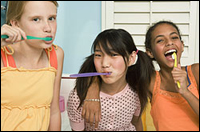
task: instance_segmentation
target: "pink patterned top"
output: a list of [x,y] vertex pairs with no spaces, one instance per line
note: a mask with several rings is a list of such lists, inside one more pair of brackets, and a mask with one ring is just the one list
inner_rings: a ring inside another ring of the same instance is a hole
[[117,94],[113,95],[112,96],[102,92],[100,92],[101,108],[101,120],[99,123],[98,128],[90,127],[90,124],[85,122],[84,121],[81,116],[82,107],[81,107],[77,110],[78,107],[80,102],[77,93],[75,89],[70,92],[67,104],[68,118],[69,116],[71,128],[76,131],[80,131],[85,129],[87,131],[136,131],[136,129],[134,125],[132,125],[131,121],[133,117],[133,115],[138,116],[139,116],[140,110],[141,110],[139,98],[137,93],[132,90],[131,89],[128,84],[127,84],[125,88]]

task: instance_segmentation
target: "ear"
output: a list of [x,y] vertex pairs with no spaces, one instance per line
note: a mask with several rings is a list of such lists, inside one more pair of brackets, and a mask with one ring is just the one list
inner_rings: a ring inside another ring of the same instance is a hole
[[134,64],[136,57],[136,51],[134,51],[130,54],[129,59],[128,67],[129,66],[130,66]]
[[181,41],[182,43],[181,50],[183,53],[184,49],[184,43],[185,42]]
[[150,49],[146,48],[146,52],[149,57],[153,59],[154,57],[152,51]]
[[20,27],[19,26],[19,24],[17,20],[10,20],[11,27],[12,26]]

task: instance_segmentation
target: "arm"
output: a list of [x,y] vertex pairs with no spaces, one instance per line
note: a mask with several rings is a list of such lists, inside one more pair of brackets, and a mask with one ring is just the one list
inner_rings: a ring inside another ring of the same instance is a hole
[[192,70],[192,72],[195,78],[197,85],[198,93],[199,91],[199,63],[195,63],[197,64],[193,64],[191,68]]
[[141,117],[137,116],[133,116],[131,123],[136,127],[136,131],[143,131],[143,128],[142,121]]
[[63,65],[64,53],[62,49],[58,47],[58,49],[56,50],[58,62],[58,65],[55,81],[53,95],[53,97],[50,110],[51,114],[50,112],[50,120],[49,131],[60,131],[61,129],[61,115],[59,107],[59,103],[60,91],[60,86],[62,73]]
[[1,68],[5,67],[4,66],[3,61],[1,56]]
[[[195,96],[189,91],[184,94],[183,95],[183,96],[188,102],[196,114],[199,116],[199,99]],[[197,84],[197,89],[199,93],[199,64],[193,64],[191,68]]]
[[197,96],[194,96],[188,89],[188,92],[186,92],[183,94],[182,95],[187,101],[191,107],[198,116],[199,118],[199,99],[195,97]]
[[[95,118],[95,126],[97,129],[98,125],[99,120],[100,122],[101,114],[101,107],[100,102],[92,101],[84,101],[82,113],[82,116],[88,123],[89,121],[91,126],[93,124],[94,116]],[[86,98],[87,99],[100,99],[99,94],[100,90],[99,89],[99,82],[98,77],[95,77],[94,81],[93,82],[89,88],[88,91]]]
[[[199,99],[187,89],[187,74],[183,69],[182,71],[179,63],[178,67],[173,69],[172,74],[176,84],[177,81],[179,81],[181,86],[180,90],[176,85],[176,88],[177,90],[187,101],[196,114],[199,116]],[[196,68],[193,64],[192,69],[193,73],[196,78],[197,82],[197,88],[199,91],[199,84],[198,86],[199,80],[199,76],[198,78],[196,77],[198,73],[198,77],[199,75],[199,67],[198,69],[196,64]]]

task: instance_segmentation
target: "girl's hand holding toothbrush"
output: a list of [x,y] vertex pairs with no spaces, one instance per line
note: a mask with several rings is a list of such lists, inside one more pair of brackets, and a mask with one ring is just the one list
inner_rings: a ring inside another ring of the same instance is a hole
[[25,32],[23,30],[16,26],[10,26],[6,24],[4,24],[1,28],[1,35],[6,35],[10,37],[6,38],[1,38],[1,46],[2,46],[18,42],[22,40],[22,36],[25,40],[26,38],[27,40]]
[[[185,71],[181,69],[181,65],[179,63],[176,68],[175,66],[172,71],[172,75],[175,82],[176,88],[178,92],[184,96],[184,93],[185,95],[188,91],[187,86],[187,75],[186,71]],[[179,82],[180,86],[180,88],[178,88],[177,82]]]

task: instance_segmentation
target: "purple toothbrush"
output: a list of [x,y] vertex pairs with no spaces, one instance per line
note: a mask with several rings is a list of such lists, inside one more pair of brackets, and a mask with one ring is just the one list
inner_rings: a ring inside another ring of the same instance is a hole
[[95,72],[92,72],[88,73],[84,73],[74,74],[70,74],[66,76],[67,78],[70,77],[74,78],[79,77],[87,77],[94,76],[105,75],[109,75],[112,73],[99,73]]

